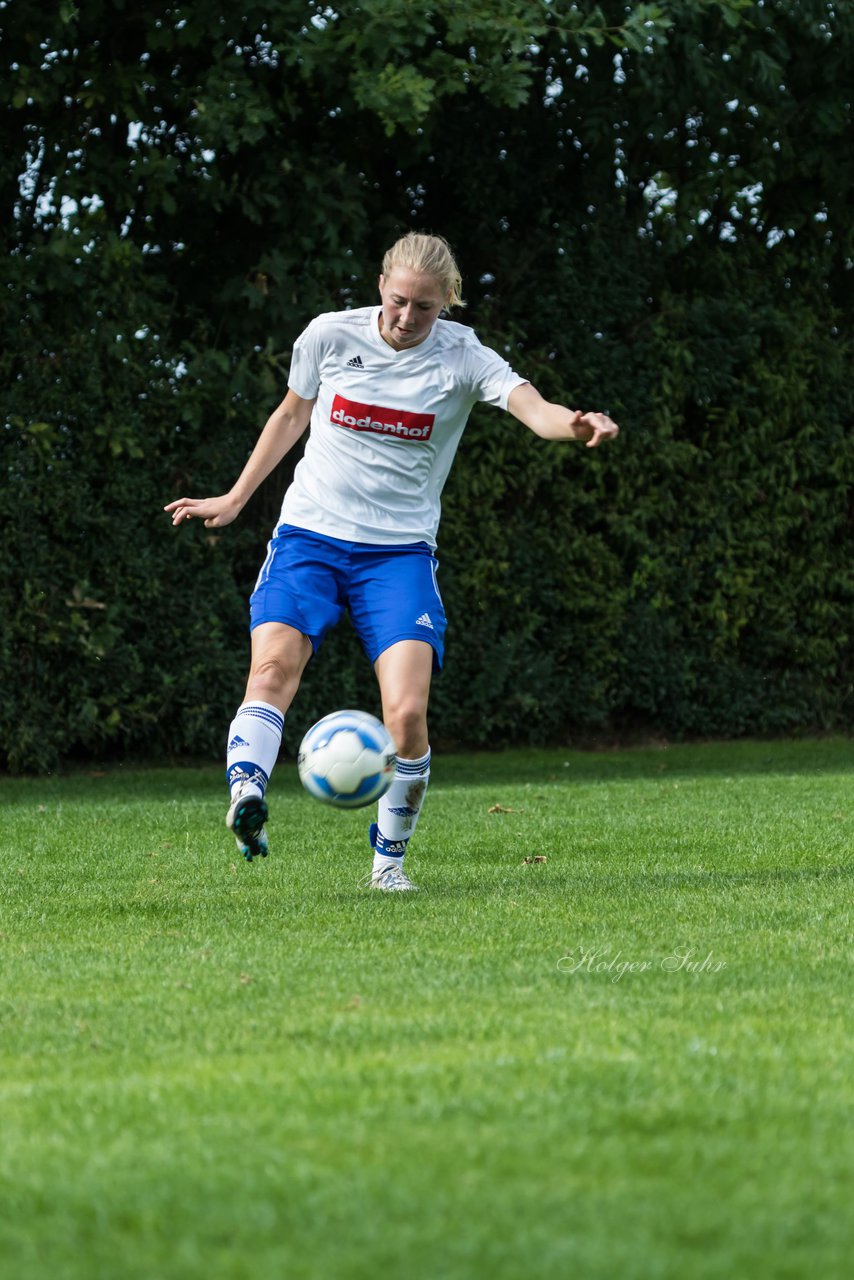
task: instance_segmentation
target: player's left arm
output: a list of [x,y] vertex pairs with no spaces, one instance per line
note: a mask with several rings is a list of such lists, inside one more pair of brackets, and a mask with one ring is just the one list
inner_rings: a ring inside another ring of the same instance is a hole
[[514,416],[542,438],[550,440],[575,440],[583,442],[589,447],[596,447],[604,441],[615,438],[619,433],[619,427],[604,413],[573,410],[545,400],[530,383],[524,383],[514,388],[508,399],[508,409]]

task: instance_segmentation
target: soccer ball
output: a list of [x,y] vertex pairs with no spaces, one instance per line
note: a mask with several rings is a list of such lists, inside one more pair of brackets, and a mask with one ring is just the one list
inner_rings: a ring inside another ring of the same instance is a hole
[[305,735],[299,749],[297,763],[300,780],[307,791],[316,799],[339,808],[354,809],[371,804],[387,791],[394,777],[396,765],[396,750],[394,742],[383,724],[372,715],[358,710],[343,710],[328,715],[316,723]]

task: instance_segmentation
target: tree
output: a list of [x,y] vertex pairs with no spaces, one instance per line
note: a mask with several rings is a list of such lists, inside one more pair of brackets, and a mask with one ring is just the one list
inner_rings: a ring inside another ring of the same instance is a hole
[[[550,396],[610,408],[627,428],[619,449],[602,458],[533,445],[486,412],[476,414],[446,496],[442,551],[451,614],[469,623],[436,696],[437,735],[490,742],[642,723],[677,731],[727,732],[844,723],[850,718],[849,577],[851,168],[839,162],[850,130],[853,14],[824,0],[697,0],[676,4],[438,3],[369,0],[341,8],[294,0],[226,7],[212,0],[133,7],[116,0],[46,7],[19,0],[1,6],[3,71],[12,89],[2,120],[4,437],[5,637],[0,648],[7,754],[14,767],[49,764],[67,751],[212,751],[241,682],[243,604],[290,465],[262,491],[240,525],[216,540],[198,532],[176,544],[158,509],[178,488],[228,485],[286,380],[290,344],[312,313],[371,299],[381,252],[407,225],[443,230],[461,256],[471,321]],[[324,663],[324,689],[305,688],[306,715],[331,698],[372,696],[346,635]],[[37,679],[21,687],[21,655]]]

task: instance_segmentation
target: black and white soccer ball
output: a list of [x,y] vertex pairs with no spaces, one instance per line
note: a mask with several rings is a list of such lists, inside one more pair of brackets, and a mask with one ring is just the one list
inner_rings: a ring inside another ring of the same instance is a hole
[[299,749],[297,763],[300,780],[310,795],[323,802],[343,809],[355,809],[372,803],[387,791],[394,777],[396,765],[396,750],[394,742],[383,724],[373,716],[360,710],[341,710],[326,716],[311,727],[304,737]]

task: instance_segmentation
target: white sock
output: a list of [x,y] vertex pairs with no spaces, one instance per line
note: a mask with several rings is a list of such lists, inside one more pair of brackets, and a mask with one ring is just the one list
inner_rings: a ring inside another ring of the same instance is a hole
[[249,701],[240,706],[230,726],[227,753],[227,781],[232,794],[236,786],[246,783],[251,791],[263,796],[278,756],[284,725],[284,717],[278,709],[262,701]]
[[429,748],[425,756],[416,760],[398,759],[395,777],[389,789],[378,803],[377,829],[373,843],[375,851],[374,870],[391,862],[401,865],[410,839],[415,830],[429,781],[431,754]]

